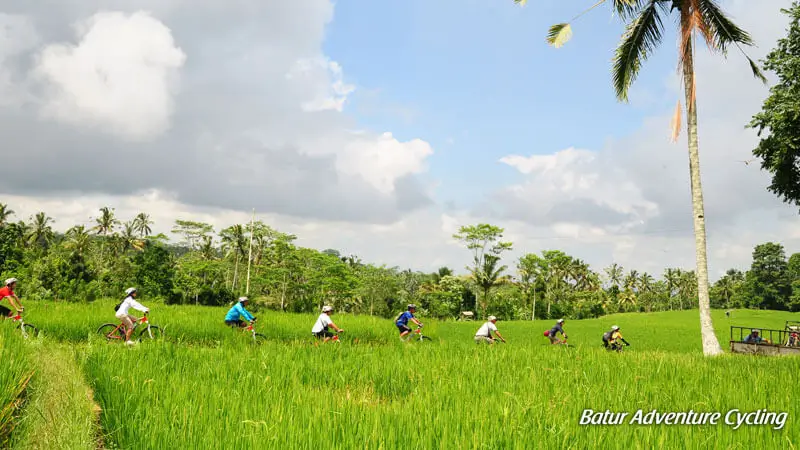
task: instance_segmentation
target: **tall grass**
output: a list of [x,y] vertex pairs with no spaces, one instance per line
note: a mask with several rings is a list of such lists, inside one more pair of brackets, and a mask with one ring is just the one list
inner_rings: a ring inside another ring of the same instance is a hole
[[16,425],[16,419],[24,399],[25,391],[33,373],[30,363],[29,352],[20,332],[7,320],[0,320],[0,448],[6,448]]
[[[729,356],[708,360],[699,355],[683,355],[674,353],[612,354],[596,349],[577,350],[545,346],[478,346],[461,342],[429,345],[346,346],[289,346],[273,342],[261,347],[236,346],[222,353],[217,349],[181,347],[170,343],[128,349],[117,346],[94,346],[86,366],[104,410],[103,425],[111,441],[123,448],[168,448],[176,442],[186,448],[308,448],[315,447],[356,448],[674,448],[691,443],[698,448],[725,448],[782,447],[800,441],[800,428],[793,422],[800,410],[791,397],[798,389],[790,382],[800,370],[800,358],[770,359]],[[668,411],[726,411],[732,408],[751,410],[762,408],[788,412],[790,419],[781,431],[765,426],[748,426],[735,431],[727,426],[578,426],[583,408],[633,412],[637,409]]]

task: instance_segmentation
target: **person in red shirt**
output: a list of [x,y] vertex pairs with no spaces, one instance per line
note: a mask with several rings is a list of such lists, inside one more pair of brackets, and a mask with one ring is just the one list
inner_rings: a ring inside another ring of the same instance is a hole
[[[10,278],[5,281],[5,286],[0,289],[0,302],[7,298],[16,311],[19,313],[23,312],[24,308],[19,299],[14,292],[15,287],[18,279]],[[12,317],[13,311],[0,304],[0,316],[5,317]]]

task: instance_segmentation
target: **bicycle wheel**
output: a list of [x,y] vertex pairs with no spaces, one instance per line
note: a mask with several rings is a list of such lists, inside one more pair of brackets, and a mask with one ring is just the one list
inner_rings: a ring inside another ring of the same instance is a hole
[[262,334],[258,333],[257,333],[253,335],[253,343],[256,344],[261,344],[265,342],[266,342],[266,336]]
[[138,335],[139,339],[159,339],[163,337],[163,330],[158,326],[154,326],[152,325],[148,327],[144,327]]
[[103,336],[108,340],[116,339],[123,340],[126,338],[121,326],[117,329],[118,325],[113,323],[106,323],[98,328],[97,333]]
[[39,331],[36,327],[30,324],[24,324],[21,331],[26,338],[29,337],[38,337]]
[[427,336],[423,335],[422,335],[420,339],[422,341],[427,340],[431,340],[433,339]]

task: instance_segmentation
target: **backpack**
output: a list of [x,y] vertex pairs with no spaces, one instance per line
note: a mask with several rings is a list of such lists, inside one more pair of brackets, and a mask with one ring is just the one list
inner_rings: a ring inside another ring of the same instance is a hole
[[126,296],[125,298],[118,303],[114,308],[114,310],[116,313],[127,298]]
[[546,337],[549,337],[550,333],[550,332],[549,328],[548,330],[544,331],[543,335]]
[[396,317],[394,321],[396,323],[400,320],[401,316],[407,311],[401,311]]
[[603,334],[602,339],[605,346],[607,346],[609,341],[611,337],[611,331],[608,331]]

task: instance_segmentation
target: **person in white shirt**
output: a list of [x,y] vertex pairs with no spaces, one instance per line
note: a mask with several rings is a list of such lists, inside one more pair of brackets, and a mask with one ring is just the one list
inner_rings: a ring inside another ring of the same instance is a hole
[[120,304],[115,315],[125,326],[126,344],[131,345],[135,344],[130,339],[134,328],[134,324],[138,319],[128,313],[131,308],[141,311],[146,315],[149,313],[149,309],[135,300],[137,293],[137,288],[129,288],[125,291],[126,297]]
[[315,337],[323,339],[323,343],[328,341],[332,338],[334,338],[334,334],[328,330],[329,327],[333,327],[338,333],[344,331],[334,323],[330,317],[330,314],[334,311],[331,306],[326,305],[322,307],[322,312],[312,328],[312,333]]
[[488,321],[483,324],[478,330],[475,335],[474,339],[477,344],[485,342],[486,343],[493,344],[495,340],[492,336],[492,331],[496,334],[497,338],[504,342],[507,341],[503,338],[495,324],[498,319],[494,316],[489,316]]

